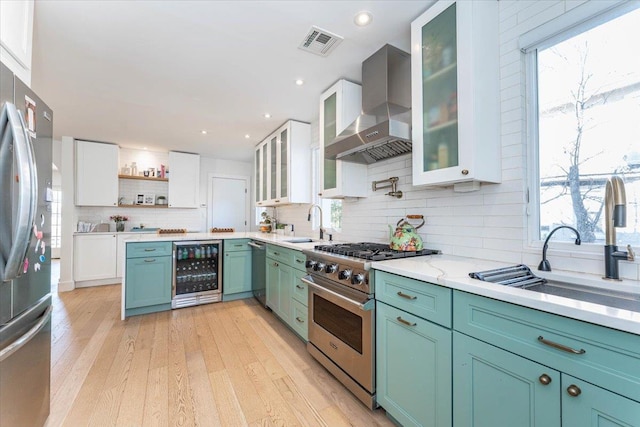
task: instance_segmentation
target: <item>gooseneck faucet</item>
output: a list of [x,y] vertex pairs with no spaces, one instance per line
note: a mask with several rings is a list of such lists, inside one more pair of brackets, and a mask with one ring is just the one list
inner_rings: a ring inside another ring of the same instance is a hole
[[319,236],[320,240],[323,240],[324,235],[323,220],[323,216],[322,209],[319,205],[315,204],[312,204],[309,209],[308,214],[308,219],[307,219],[310,223],[311,219],[311,214],[314,207],[317,207],[320,213],[320,221]]
[[616,240],[616,227],[626,227],[626,197],[624,183],[621,177],[614,175],[607,180],[605,192],[605,225],[606,239],[604,248],[605,266],[605,279],[620,280],[619,275],[618,261],[623,260],[634,261],[634,255],[630,245],[627,245],[627,252],[618,250]]
[[550,232],[545,241],[543,246],[542,259],[538,267],[538,270],[543,271],[551,271],[551,267],[549,262],[546,257],[546,253],[548,248],[548,243],[551,237],[554,233],[560,229],[565,228],[572,230],[576,235],[575,244],[580,246],[581,242],[581,238],[579,232],[574,228],[569,226],[563,225],[564,226],[559,226],[555,228]]

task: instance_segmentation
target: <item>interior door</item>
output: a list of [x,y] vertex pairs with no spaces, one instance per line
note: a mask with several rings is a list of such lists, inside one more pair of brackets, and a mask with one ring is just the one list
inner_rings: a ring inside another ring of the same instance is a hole
[[220,228],[234,228],[236,232],[242,232],[249,231],[249,198],[248,194],[249,182],[249,177],[233,177],[213,176],[210,181],[209,228],[215,227]]

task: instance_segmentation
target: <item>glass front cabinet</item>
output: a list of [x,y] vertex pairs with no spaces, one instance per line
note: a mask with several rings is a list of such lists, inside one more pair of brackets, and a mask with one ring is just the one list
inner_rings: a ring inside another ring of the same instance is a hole
[[412,95],[413,185],[447,185],[473,181],[497,183],[501,180],[500,145],[500,121],[498,1],[439,1],[413,22],[411,27],[412,53]]
[[320,114],[320,143],[319,152],[320,188],[319,197],[327,198],[366,197],[367,193],[367,165],[328,159],[324,157],[324,148],[332,143],[334,139],[360,115],[362,90],[360,85],[344,80],[339,80],[321,95],[319,108]]
[[256,147],[254,162],[255,166],[256,206],[276,206],[294,203],[309,203],[311,199],[311,183],[310,124],[294,121],[288,121],[274,132]]

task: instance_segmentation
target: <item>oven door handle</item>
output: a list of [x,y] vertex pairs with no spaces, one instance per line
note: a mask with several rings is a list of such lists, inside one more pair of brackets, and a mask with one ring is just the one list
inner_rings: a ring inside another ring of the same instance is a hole
[[301,280],[309,286],[314,289],[330,294],[335,297],[345,301],[352,305],[356,306],[363,311],[370,311],[374,309],[375,305],[375,299],[370,299],[364,303],[360,303],[349,298],[339,293],[326,288],[315,283],[303,277]]

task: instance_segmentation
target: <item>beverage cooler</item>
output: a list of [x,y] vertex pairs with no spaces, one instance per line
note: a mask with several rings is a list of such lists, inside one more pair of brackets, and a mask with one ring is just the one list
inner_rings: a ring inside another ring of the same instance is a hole
[[222,287],[222,268],[219,256],[222,251],[222,240],[196,241],[174,242],[173,247],[173,273],[172,296],[172,308],[178,308],[221,301]]

